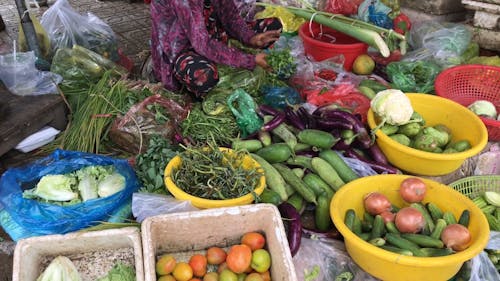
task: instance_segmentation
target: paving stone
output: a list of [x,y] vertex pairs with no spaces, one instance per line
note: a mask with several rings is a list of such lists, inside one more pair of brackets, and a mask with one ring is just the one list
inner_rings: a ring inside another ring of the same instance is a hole
[[401,0],[400,2],[402,7],[406,7],[421,11],[435,15],[442,15],[459,12],[464,10],[462,3],[461,5],[461,0],[423,0],[419,1],[411,0]]
[[480,47],[486,49],[498,52],[500,49],[500,31],[498,31],[490,30],[469,25],[468,26],[473,34],[473,38],[472,39],[473,41],[478,43]]
[[495,30],[500,30],[500,14],[493,14],[485,12],[480,11],[476,11],[474,15],[474,20],[473,22],[474,26],[486,29]]
[[467,10],[439,15],[429,13],[419,10],[407,7],[401,7],[401,11],[407,15],[414,22],[426,21],[449,22],[459,22],[463,21],[466,17],[468,12]]
[[462,2],[467,9],[478,11],[481,11],[493,14],[500,14],[500,4],[485,3],[477,1],[466,0],[462,0]]

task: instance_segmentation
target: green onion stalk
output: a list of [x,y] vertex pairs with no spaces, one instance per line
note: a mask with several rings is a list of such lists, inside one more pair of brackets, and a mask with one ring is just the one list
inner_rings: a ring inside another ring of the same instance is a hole
[[377,49],[385,57],[389,57],[390,51],[399,47],[402,54],[406,54],[406,48],[407,44],[405,36],[398,33],[391,29],[387,29],[374,25],[370,23],[348,17],[338,14],[334,14],[316,10],[311,7],[307,8],[301,8],[288,6],[286,7],[278,5],[258,2],[256,5],[266,7],[283,7],[293,14],[303,18],[311,22],[313,21],[331,28],[346,34]]

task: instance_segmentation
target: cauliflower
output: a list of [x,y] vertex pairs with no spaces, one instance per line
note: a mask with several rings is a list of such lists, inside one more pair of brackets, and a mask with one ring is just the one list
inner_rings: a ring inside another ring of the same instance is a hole
[[411,118],[414,111],[412,107],[411,103],[408,97],[402,91],[395,89],[389,89],[378,92],[375,97],[371,101],[371,108],[377,116],[382,119],[381,125],[387,123],[393,125],[403,125],[409,122]]

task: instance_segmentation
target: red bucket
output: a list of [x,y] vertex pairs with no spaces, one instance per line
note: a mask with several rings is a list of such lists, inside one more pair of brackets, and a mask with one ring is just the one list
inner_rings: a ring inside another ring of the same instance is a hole
[[299,28],[299,35],[303,42],[305,53],[313,57],[317,61],[321,61],[343,53],[345,59],[344,64],[345,70],[350,71],[352,68],[353,63],[356,57],[367,52],[368,45],[360,41],[345,34],[314,22],[306,22]]

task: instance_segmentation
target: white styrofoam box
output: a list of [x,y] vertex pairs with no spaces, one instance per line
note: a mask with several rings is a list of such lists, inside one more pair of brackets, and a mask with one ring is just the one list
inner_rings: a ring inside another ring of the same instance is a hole
[[16,149],[21,151],[25,153],[29,152],[44,145],[49,143],[55,139],[55,136],[61,131],[49,126],[46,126],[37,132],[27,137],[17,144]]
[[494,14],[500,14],[500,4],[496,4],[480,2],[471,0],[462,0],[462,4],[464,5],[466,9],[480,11],[482,11]]
[[145,278],[146,281],[156,281],[155,265],[157,258],[163,254],[170,253],[175,257],[186,256],[186,252],[203,251],[212,246],[225,247],[240,243],[240,239],[245,233],[255,231],[263,233],[266,238],[266,247],[271,256],[272,262],[270,273],[272,281],[297,281],[297,279],[283,223],[279,211],[274,205],[262,203],[242,206],[210,209],[198,211],[161,215],[147,218],[142,223],[142,236]]
[[474,14],[474,26],[487,29],[494,30],[500,30],[500,14],[493,14],[485,12],[480,11],[476,11]]
[[68,257],[75,265],[83,281],[94,281],[101,277],[105,276],[115,263],[119,261],[134,267],[137,281],[144,281],[144,276],[143,261],[140,229],[136,227],[126,227],[124,228],[85,232],[77,232],[61,235],[50,235],[28,238],[18,241],[14,252],[13,269],[13,281],[35,281],[38,277],[45,269],[53,258],[60,255]]

